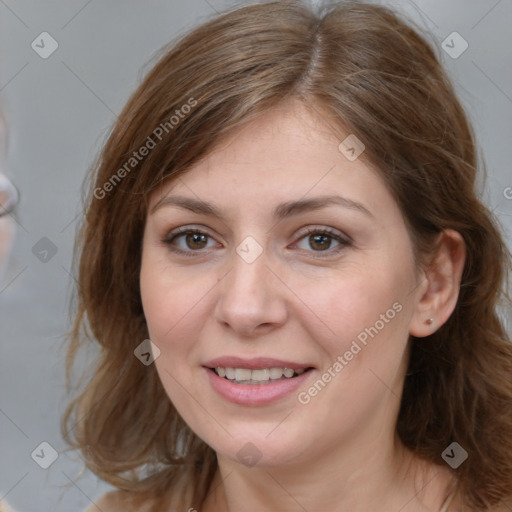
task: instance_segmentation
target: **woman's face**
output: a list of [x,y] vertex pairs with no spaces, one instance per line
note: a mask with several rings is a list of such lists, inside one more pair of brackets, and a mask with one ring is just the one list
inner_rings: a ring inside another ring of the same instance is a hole
[[[319,455],[358,448],[373,456],[377,447],[388,446],[393,436],[407,362],[408,338],[418,302],[425,289],[414,268],[411,243],[399,208],[377,174],[359,158],[351,162],[339,148],[340,141],[315,117],[298,103],[281,106],[246,126],[183,176],[152,194],[143,239],[143,253],[140,278],[143,305],[151,340],[161,351],[154,363],[167,394],[187,424],[226,461],[273,466],[318,459]],[[211,367],[234,368],[235,383],[216,374]],[[290,379],[283,367],[297,370]],[[270,377],[278,379],[255,384],[255,380]],[[185,232],[194,228],[199,234]],[[223,217],[212,215],[213,209]]]

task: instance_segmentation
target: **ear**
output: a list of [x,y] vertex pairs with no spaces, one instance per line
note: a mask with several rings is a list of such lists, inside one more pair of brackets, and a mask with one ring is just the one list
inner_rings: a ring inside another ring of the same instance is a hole
[[419,296],[411,322],[410,329],[410,334],[416,337],[422,337],[429,336],[441,327],[448,319],[454,310],[458,299],[462,274],[466,257],[466,246],[461,234],[453,230],[445,230],[439,236],[434,254],[428,268],[424,272],[424,284],[418,289]]

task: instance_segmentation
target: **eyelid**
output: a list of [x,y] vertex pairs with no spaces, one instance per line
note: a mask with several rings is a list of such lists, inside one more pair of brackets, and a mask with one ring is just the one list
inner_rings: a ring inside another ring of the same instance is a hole
[[307,227],[306,226],[305,231],[300,231],[296,236],[302,238],[308,234],[317,233],[326,233],[334,237],[338,237],[348,244],[353,242],[352,238],[343,232],[331,227],[320,225],[311,225]]
[[213,235],[208,228],[203,226],[189,225],[181,226],[170,231],[169,231],[165,237],[166,241],[180,235],[184,234],[193,233],[197,233],[206,235],[212,239],[217,239],[217,235]]
[[[334,228],[319,224],[308,225],[297,232],[296,236],[301,238],[311,233],[320,232],[324,232],[338,236],[348,242],[352,243],[353,241],[349,235]],[[191,224],[178,227],[171,230],[166,234],[165,239],[184,233],[196,231],[209,236],[215,238],[209,231],[209,228],[202,225]]]

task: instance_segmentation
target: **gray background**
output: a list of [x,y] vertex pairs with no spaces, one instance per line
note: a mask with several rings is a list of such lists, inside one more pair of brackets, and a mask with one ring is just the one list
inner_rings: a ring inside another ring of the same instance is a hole
[[[0,498],[4,497],[21,512],[81,511],[109,487],[89,473],[72,483],[83,468],[78,454],[67,453],[60,435],[59,421],[65,402],[63,333],[69,328],[68,305],[73,282],[70,276],[72,245],[81,201],[80,186],[86,171],[98,151],[106,133],[140,79],[142,66],[169,40],[234,3],[218,0],[157,1],[83,0],[53,1],[0,0],[0,88],[9,127],[8,172],[22,193],[15,246],[4,281],[0,286]],[[437,46],[453,31],[459,31],[470,47],[455,60],[440,49],[444,62],[454,80],[458,93],[474,124],[490,176],[482,197],[499,216],[511,247],[512,229],[512,163],[512,66],[510,26],[512,1],[442,0],[390,2],[430,31]],[[60,454],[48,470],[41,469],[31,458],[32,451],[45,440]],[[50,57],[44,60],[30,47],[33,40],[46,30],[60,45]],[[45,264],[31,250],[43,236],[51,240],[58,252]]]

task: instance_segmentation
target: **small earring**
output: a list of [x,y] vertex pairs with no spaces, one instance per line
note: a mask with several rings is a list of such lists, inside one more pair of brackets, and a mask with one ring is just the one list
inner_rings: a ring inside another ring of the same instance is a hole
[[429,325],[433,324],[434,320],[433,318],[430,318],[426,320],[425,323],[425,324]]

